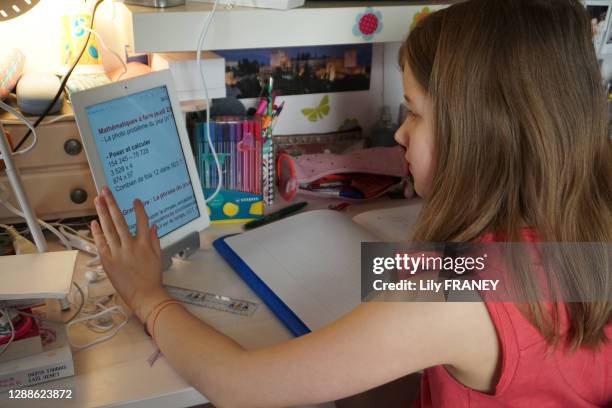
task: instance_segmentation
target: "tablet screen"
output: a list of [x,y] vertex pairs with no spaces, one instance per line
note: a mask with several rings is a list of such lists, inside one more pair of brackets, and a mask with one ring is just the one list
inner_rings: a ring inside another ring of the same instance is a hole
[[108,185],[125,217],[131,232],[135,233],[135,215],[133,211],[133,200],[138,197],[145,205],[151,224],[157,225],[159,238],[199,217],[199,211],[184,156],[167,90],[164,85],[154,88],[90,106],[85,109]]

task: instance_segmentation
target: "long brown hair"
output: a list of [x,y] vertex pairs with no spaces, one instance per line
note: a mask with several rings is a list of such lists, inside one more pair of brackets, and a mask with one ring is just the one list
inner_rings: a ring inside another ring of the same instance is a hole
[[[471,0],[445,8],[422,19],[401,47],[399,58],[402,67],[407,63],[422,88],[428,92],[433,102],[436,155],[432,191],[417,223],[413,240],[472,242],[488,232],[502,233],[509,241],[520,241],[520,229],[527,226],[537,231],[540,240],[550,242],[612,242],[612,142],[608,135],[606,98],[591,36],[591,25],[584,7],[576,0]],[[607,341],[604,329],[612,319],[612,276],[607,249],[605,244],[600,254],[608,267],[593,274],[569,275],[581,266],[577,259],[565,259],[567,268],[555,278],[581,291],[582,297],[603,300],[598,302],[574,302],[565,304],[569,320],[568,340],[573,347],[595,347]],[[516,277],[528,300],[524,313],[552,345],[559,339],[559,310],[553,308],[552,319],[537,299],[534,275],[523,273]]]

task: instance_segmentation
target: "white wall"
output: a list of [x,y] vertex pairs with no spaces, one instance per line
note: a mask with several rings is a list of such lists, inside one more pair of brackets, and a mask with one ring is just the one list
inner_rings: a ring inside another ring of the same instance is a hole
[[400,70],[397,58],[399,49],[401,45],[401,42],[384,43],[384,105],[390,106],[393,121],[396,123],[398,122],[399,107],[403,102],[402,74]]
[[[39,4],[22,16],[11,20],[0,23],[0,41],[2,48],[19,48],[26,56],[26,63],[25,68],[26,72],[56,72],[60,66],[61,46],[61,19],[62,15],[73,10],[83,4],[84,0],[41,0]],[[123,54],[122,47],[112,27],[113,10],[116,6],[110,0],[106,0],[98,9],[96,16],[95,27],[100,33],[109,47]],[[102,50],[102,60],[105,66],[110,68],[120,66],[120,64],[113,55]]]

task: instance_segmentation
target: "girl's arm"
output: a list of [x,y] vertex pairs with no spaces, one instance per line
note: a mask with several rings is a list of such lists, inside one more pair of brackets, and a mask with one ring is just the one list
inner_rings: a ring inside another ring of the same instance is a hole
[[[237,343],[196,318],[179,305],[170,305],[156,318],[155,339],[160,349],[180,375],[218,406],[285,406],[334,400],[358,393],[427,367],[440,364],[461,367],[473,365],[482,356],[482,344],[478,339],[484,306],[477,303],[444,303],[375,302],[363,304],[339,320],[315,332],[274,346],[252,351],[245,350]],[[110,192],[105,189],[104,196],[95,200],[102,228],[95,222],[91,225],[106,272],[120,294],[143,322],[153,308],[168,297],[161,284],[160,250],[154,227],[149,229],[144,207],[136,201],[137,233],[133,238]]]

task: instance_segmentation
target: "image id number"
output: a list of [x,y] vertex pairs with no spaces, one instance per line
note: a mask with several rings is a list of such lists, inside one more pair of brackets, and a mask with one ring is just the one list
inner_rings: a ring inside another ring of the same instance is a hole
[[9,390],[9,399],[72,399],[72,390],[42,390],[22,389],[17,390]]

